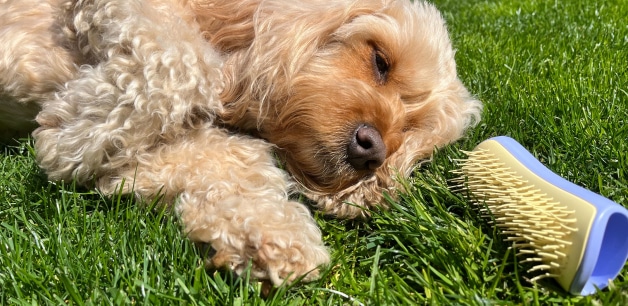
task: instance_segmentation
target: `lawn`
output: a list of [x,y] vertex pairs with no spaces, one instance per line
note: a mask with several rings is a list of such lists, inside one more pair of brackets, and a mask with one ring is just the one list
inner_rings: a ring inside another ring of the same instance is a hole
[[408,187],[398,201],[390,201],[391,211],[377,212],[369,222],[338,221],[316,216],[331,250],[333,263],[316,282],[281,288],[263,298],[261,284],[244,276],[239,278],[226,273],[204,271],[201,252],[181,236],[177,220],[168,212],[150,205],[142,206],[125,197],[106,198],[93,191],[48,182],[38,169],[27,141],[1,149],[0,158],[0,304],[125,304],[330,305],[479,304],[520,305],[628,305],[628,265],[609,288],[588,297],[570,296],[551,281],[532,284],[526,281],[525,265],[521,264],[500,234],[476,213],[465,199],[451,189],[451,170],[457,168],[454,160],[483,140],[496,135],[508,135],[518,140],[549,168],[572,182],[601,194],[624,206],[628,205],[628,2],[620,0],[598,1],[490,0],[437,0],[436,4],[447,19],[455,47],[459,74],[472,92],[486,104],[482,123],[462,140],[437,152],[432,162],[418,165],[414,177],[402,183]]

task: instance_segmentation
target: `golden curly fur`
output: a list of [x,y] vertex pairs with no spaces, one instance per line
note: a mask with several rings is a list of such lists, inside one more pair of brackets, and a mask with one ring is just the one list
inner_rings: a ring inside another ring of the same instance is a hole
[[[208,264],[241,272],[251,260],[253,276],[278,284],[306,274],[306,280],[317,276],[317,267],[330,261],[321,234],[307,208],[287,197],[296,188],[315,201],[325,213],[351,218],[369,215],[365,209],[381,205],[382,193],[398,188],[395,176],[409,176],[416,162],[429,157],[433,150],[457,139],[480,118],[481,103],[471,97],[457,76],[453,51],[443,19],[431,3],[402,0],[237,0],[0,0],[0,136],[6,139],[35,127],[33,116],[39,126],[33,134],[38,162],[52,180],[73,180],[111,194],[121,190],[144,199],[162,195],[165,203],[174,203],[189,239],[210,244],[217,251]],[[276,167],[272,152],[276,152],[287,173]]]

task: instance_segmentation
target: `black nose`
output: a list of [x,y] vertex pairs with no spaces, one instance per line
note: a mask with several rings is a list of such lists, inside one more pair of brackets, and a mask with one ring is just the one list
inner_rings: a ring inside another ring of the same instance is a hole
[[360,125],[353,133],[347,148],[347,162],[357,170],[374,170],[379,167],[384,163],[386,156],[386,147],[378,130],[372,127],[365,125]]

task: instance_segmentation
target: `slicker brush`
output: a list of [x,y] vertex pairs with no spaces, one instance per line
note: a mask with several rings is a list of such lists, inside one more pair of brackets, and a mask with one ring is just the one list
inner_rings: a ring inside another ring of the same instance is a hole
[[553,278],[566,290],[573,294],[587,295],[604,288],[619,274],[628,256],[628,210],[613,201],[574,184],[557,175],[544,166],[516,141],[509,137],[499,136],[483,142],[470,152],[465,152],[468,158],[459,162],[458,181],[468,193],[470,201],[477,205],[483,215],[491,216],[495,226],[499,227],[506,241],[511,241],[522,261],[532,264],[528,272],[532,282],[545,278]]

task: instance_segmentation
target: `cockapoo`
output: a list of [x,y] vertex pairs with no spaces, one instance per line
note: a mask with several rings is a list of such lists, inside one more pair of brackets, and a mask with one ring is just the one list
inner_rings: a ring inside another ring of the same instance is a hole
[[443,18],[434,6],[423,1],[385,0],[1,0],[0,13],[0,133],[5,139],[32,129],[38,161],[51,180],[75,181],[110,195],[121,190],[147,200],[160,196],[178,212],[186,235],[193,241],[207,243],[216,251],[208,265],[229,268],[240,274],[252,262],[251,275],[278,284],[303,276],[306,281],[318,276],[318,267],[330,261],[319,230],[307,207],[288,198],[296,190],[310,197],[323,212],[339,217],[358,218],[382,203],[382,194],[397,189],[396,177],[408,177],[417,161],[428,158],[433,150],[457,139],[478,120],[482,104],[470,95],[457,76],[454,55]]

